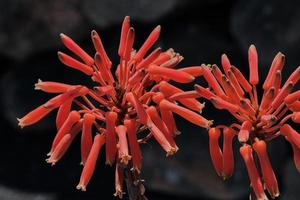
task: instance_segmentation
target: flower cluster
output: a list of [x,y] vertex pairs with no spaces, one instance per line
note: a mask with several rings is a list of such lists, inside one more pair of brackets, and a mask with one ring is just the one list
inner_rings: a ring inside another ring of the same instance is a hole
[[[79,58],[76,59],[62,52],[58,52],[58,56],[61,62],[67,66],[78,70],[91,77],[95,84],[92,89],[82,85],[74,85],[40,80],[35,85],[35,89],[50,93],[56,93],[56,96],[18,120],[21,127],[29,126],[39,121],[52,111],[58,109],[56,120],[57,132],[46,162],[54,164],[61,159],[76,136],[81,132],[81,161],[84,166],[77,189],[86,190],[87,185],[93,174],[100,149],[105,145],[106,164],[112,165],[116,163],[116,195],[122,197],[123,192],[122,188],[125,168],[129,166],[131,171],[139,173],[141,169],[141,162],[142,156],[139,144],[145,142],[153,136],[169,156],[173,154],[178,150],[174,138],[178,132],[173,115],[174,113],[201,127],[209,128],[212,122],[199,115],[204,105],[192,97],[179,97],[185,92],[170,84],[169,80],[179,83],[189,83],[202,74],[203,70],[201,66],[195,66],[177,69],[173,68],[184,58],[170,49],[163,52],[160,47],[147,54],[159,37],[160,31],[160,26],[156,27],[137,51],[133,49],[135,30],[131,27],[129,17],[125,17],[122,27],[118,53],[120,60],[119,64],[114,67],[105,51],[101,40],[96,31],[92,31],[91,36],[96,52],[93,58],[82,49],[68,36],[61,34],[61,39],[64,45]],[[111,72],[116,69],[114,74]]]
[[[255,46],[251,45],[248,52],[249,70],[249,82],[244,76],[237,67],[233,66],[226,55],[222,55],[221,62],[224,73],[215,65],[210,66],[203,65],[203,75],[210,88],[205,88],[195,84],[194,98],[197,94],[208,100],[218,109],[224,109],[228,111],[236,118],[237,122],[229,126],[219,125],[209,130],[209,146],[212,162],[217,174],[225,179],[229,178],[233,174],[234,166],[234,162],[232,142],[235,136],[241,144],[240,153],[245,163],[251,183],[251,186],[257,199],[267,199],[265,192],[265,187],[272,198],[279,197],[279,191],[276,177],[271,165],[267,151],[267,142],[281,135],[292,145],[294,152],[294,160],[297,168],[300,172],[300,135],[291,126],[285,123],[290,119],[296,123],[300,123],[300,91],[292,92],[293,88],[300,78],[300,67],[297,68],[289,77],[285,83],[282,83],[282,71],[284,64],[285,58],[283,54],[279,52],[275,57],[271,65],[267,76],[263,84],[263,93],[261,101],[258,101],[257,86],[259,82],[258,67],[258,56]],[[219,142],[221,135],[221,129],[223,134],[223,144],[221,149]]]

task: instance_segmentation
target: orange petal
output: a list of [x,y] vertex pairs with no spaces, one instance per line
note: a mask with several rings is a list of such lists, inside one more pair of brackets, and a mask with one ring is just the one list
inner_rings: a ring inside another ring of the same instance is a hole
[[103,59],[98,52],[97,54],[96,52],[95,57],[95,63],[101,73],[103,80],[107,81],[111,86],[114,81],[113,77],[111,73],[111,72],[107,66],[105,66]]
[[195,78],[189,74],[185,72],[173,69],[162,67],[160,67],[156,65],[152,65],[147,68],[149,69],[147,69],[150,75],[158,75],[164,77],[165,77],[174,81],[181,83],[188,83],[194,80]]
[[299,99],[300,99],[300,90],[297,91],[292,93],[286,96],[284,99],[285,104],[291,104]]
[[172,155],[176,152],[176,148],[172,147],[164,135],[158,127],[153,123],[150,123],[148,127],[155,139],[160,145],[167,153],[167,157],[168,155]]
[[[163,81],[159,83],[159,90],[165,95],[163,96],[169,97],[175,94],[184,92],[184,91],[172,85],[165,81]],[[203,106],[203,104],[202,104],[195,99],[191,98],[186,98],[182,99],[178,99],[179,102],[188,108],[195,111],[199,112],[202,110]]]
[[74,99],[71,99],[67,100],[59,107],[58,112],[56,118],[56,125],[57,129],[61,129],[60,128],[67,118],[70,112],[72,104],[72,100]]
[[252,123],[249,121],[244,121],[242,124],[242,126],[238,134],[238,140],[243,143],[247,142],[249,138],[249,135],[251,131],[252,127]]
[[142,157],[140,148],[137,140],[136,131],[136,124],[135,120],[126,120],[128,119],[124,120],[124,125],[126,126],[127,130],[128,139],[130,150],[131,155],[134,169],[140,172],[141,168],[141,161]]
[[125,49],[127,36],[129,28],[130,28],[130,17],[128,16],[126,16],[123,21],[122,26],[120,39],[118,53],[120,57],[122,57]]
[[53,151],[56,147],[60,141],[64,136],[65,135],[71,131],[72,126],[80,120],[80,114],[76,111],[71,111],[68,116],[64,123],[63,123],[61,127],[58,131],[53,141],[50,153],[54,152]]
[[290,82],[284,86],[283,87],[279,92],[275,98],[273,99],[272,104],[271,103],[272,108],[276,109],[283,101],[289,94],[292,90],[294,86],[293,82]]
[[232,176],[232,175],[234,171],[234,160],[233,149],[232,145],[233,139],[235,135],[235,131],[231,128],[229,127],[227,127],[223,129],[223,164],[222,175],[224,179],[227,179]]
[[154,60],[158,58],[161,53],[161,48],[159,47],[157,48],[152,52],[143,60],[136,66],[136,70],[138,70],[142,68],[146,68],[144,69],[148,68],[149,65],[154,62]]
[[267,151],[266,143],[262,140],[258,141],[255,141],[253,145],[253,148],[258,156],[260,165],[262,171],[263,179],[266,185],[266,187],[269,193],[273,199],[279,196],[279,192],[277,180],[270,162],[269,157]]
[[102,61],[103,61],[104,66],[108,69],[110,68],[112,64],[105,50],[100,37],[96,31],[94,29],[91,33],[92,40],[95,48],[97,52],[100,56]]
[[94,172],[100,149],[104,145],[105,141],[105,136],[102,134],[98,134],[94,137],[94,141],[90,152],[85,165],[84,166],[80,179],[80,181],[76,188],[79,190],[86,191],[86,187],[90,180]]
[[229,69],[231,69],[238,81],[244,89],[247,93],[248,92],[252,91],[252,87],[245,77],[243,75],[236,67],[233,66]]
[[263,96],[260,107],[261,110],[265,110],[268,109],[274,99],[275,95],[275,89],[274,87],[270,87],[267,91]]
[[117,151],[117,139],[115,130],[116,124],[117,119],[118,117],[117,113],[113,112],[107,112],[106,115],[106,146],[105,144],[106,150],[106,164],[112,165],[115,160],[116,155]]
[[263,85],[263,89],[265,90],[269,89],[272,85],[273,79],[277,70],[281,70],[282,69],[285,62],[285,57],[280,51],[274,58],[273,60],[267,76]]
[[295,101],[295,102],[289,105],[286,106],[292,111],[295,112],[299,112],[300,110],[300,101]]
[[[58,56],[60,61],[67,66],[68,66],[72,68],[76,69],[86,74],[87,75],[92,75],[93,73],[93,68],[88,65],[82,63],[71,57],[64,53],[60,52],[58,52]],[[94,60],[93,61],[94,63]]]
[[139,50],[137,52],[134,58],[137,62],[140,62],[143,58],[147,52],[154,44],[158,39],[160,34],[161,27],[159,26],[157,26],[150,34]]
[[162,120],[158,113],[156,108],[153,106],[151,106],[146,110],[151,119],[154,123],[162,132],[168,141],[171,145],[173,147],[176,149],[177,152],[178,148],[174,140],[173,135],[169,130],[166,125]]
[[231,64],[226,54],[223,54],[221,57],[221,63],[224,70],[225,74],[227,74],[227,71],[230,69],[231,65]]
[[127,102],[128,100],[135,109],[139,118],[140,122],[144,124],[145,125],[147,125],[149,122],[149,116],[147,114],[140,101],[139,101],[134,93],[130,92],[131,93],[127,93],[126,96]]
[[182,71],[191,75],[191,76],[198,77],[203,75],[203,68],[200,66],[194,66],[190,67],[180,68],[179,71]]
[[199,94],[201,96],[207,99],[209,99],[213,97],[215,97],[215,93],[214,95],[209,89],[204,88],[201,86],[196,84],[194,87],[195,89]]
[[129,61],[131,57],[131,54],[134,41],[135,35],[134,29],[131,27],[128,31],[126,41],[126,45],[123,47],[125,48],[123,52],[122,58],[126,60],[127,61]]
[[283,125],[280,129],[280,133],[288,138],[289,141],[293,143],[300,149],[300,134],[289,125],[287,124]]
[[300,112],[293,112],[292,115],[291,120],[292,118],[293,122],[298,123],[300,123]]
[[204,72],[204,74],[203,75],[208,84],[212,89],[213,87],[214,92],[219,96],[224,96],[225,94],[217,81],[213,75],[210,70],[207,66],[203,66]]
[[62,83],[46,81],[46,82],[39,79],[38,81],[39,82],[35,84],[35,90],[41,90],[48,93],[63,93],[68,91],[69,90],[74,88],[74,86]]
[[258,58],[257,51],[254,45],[251,45],[248,51],[248,57],[250,73],[249,74],[250,78],[249,79],[251,84],[253,85],[257,85],[259,83],[258,66]]
[[75,54],[81,58],[85,63],[85,64],[89,65],[89,66],[93,64],[94,62],[93,58],[91,57],[80,47],[69,37],[64,34],[61,33],[60,35],[61,39],[65,46]]
[[222,176],[223,164],[223,156],[219,145],[220,131],[220,130],[216,128],[212,128],[210,129],[209,130],[209,146],[210,154],[214,168],[218,176]]
[[127,139],[126,135],[127,129],[124,125],[120,125],[116,127],[116,132],[118,136],[119,142],[118,141],[118,146],[119,158],[121,159],[120,162],[126,165],[128,164],[128,162],[131,158],[131,156],[129,155]]
[[160,107],[163,107],[171,111],[176,113],[187,120],[197,125],[205,128],[209,128],[211,126],[212,122],[213,121],[210,121],[190,110],[177,105],[170,102],[166,100],[162,100],[160,103]]
[[256,168],[252,153],[252,149],[250,145],[245,144],[241,147],[240,148],[240,153],[244,161],[247,168],[248,173],[251,183],[251,187],[252,187],[257,199],[259,199],[263,200],[268,199],[265,194],[264,191],[263,185],[260,178],[257,168]]
[[93,141],[92,136],[92,126],[95,120],[95,116],[93,114],[87,113],[83,115],[83,123],[81,141],[81,158],[83,166],[85,164],[89,154],[90,150],[92,146]]
[[30,112],[20,119],[18,117],[17,119],[19,123],[17,124],[22,128],[26,126],[28,126],[38,122],[39,121],[52,111],[55,108],[47,108],[43,106],[45,105],[41,105]]

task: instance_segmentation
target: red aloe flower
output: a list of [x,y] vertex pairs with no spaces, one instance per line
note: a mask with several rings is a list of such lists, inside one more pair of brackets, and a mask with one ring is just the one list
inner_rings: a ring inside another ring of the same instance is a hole
[[[185,92],[185,95],[195,97],[198,95],[208,100],[218,109],[224,109],[228,111],[236,118],[237,122],[227,126],[219,125],[209,130],[210,153],[216,173],[225,179],[229,178],[233,174],[234,163],[232,141],[235,135],[242,145],[240,148],[240,153],[244,160],[247,168],[252,188],[257,199],[267,199],[264,190],[264,185],[272,198],[279,197],[279,192],[276,177],[271,165],[267,151],[267,142],[282,135],[291,143],[294,153],[294,159],[297,169],[299,169],[300,151],[300,134],[289,125],[285,123],[290,119],[296,123],[300,123],[300,91],[291,92],[293,88],[297,83],[300,78],[300,66],[291,74],[286,82],[282,84],[281,76],[285,58],[283,54],[279,52],[275,57],[263,85],[263,93],[261,101],[259,102],[256,88],[259,82],[258,65],[258,56],[255,46],[251,45],[248,52],[250,76],[248,81],[238,69],[232,65],[226,55],[222,55],[221,61],[224,73],[219,69],[217,65],[202,65],[203,69],[203,75],[210,88],[205,88],[195,84],[195,91]],[[223,128],[223,144],[222,151],[219,143],[220,133]]]
[[[58,108],[56,122],[57,132],[51,148],[47,162],[54,164],[62,157],[78,133],[82,130],[81,139],[81,160],[84,167],[77,189],[86,190],[87,185],[92,176],[100,150],[105,144],[106,163],[110,165],[116,164],[116,195],[122,198],[122,187],[124,178],[132,181],[126,181],[127,187],[135,187],[138,195],[143,196],[142,185],[139,176],[142,164],[142,157],[139,144],[145,142],[153,136],[169,156],[174,154],[178,148],[174,140],[177,130],[173,115],[175,113],[189,121],[202,127],[209,128],[212,123],[198,114],[204,106],[195,99],[195,94],[182,98],[183,91],[169,83],[170,80],[180,83],[189,83],[202,74],[203,70],[201,66],[196,66],[177,69],[173,68],[184,58],[170,49],[163,52],[160,47],[148,54],[147,53],[158,39],[161,27],[157,26],[150,34],[142,46],[137,50],[133,49],[135,30],[131,27],[129,17],[125,17],[123,22],[118,53],[120,61],[116,68],[115,73],[111,72],[115,68],[106,53],[100,38],[96,31],[92,31],[91,36],[96,52],[94,58],[89,55],[67,36],[61,33],[61,39],[65,46],[79,58],[79,60],[59,51],[58,56],[61,62],[67,66],[78,70],[91,77],[95,84],[94,88],[90,89],[82,85],[72,85],[54,82],[44,82],[39,80],[34,89],[59,94],[32,111],[19,120],[19,126],[24,127],[36,123],[54,109]],[[142,137],[140,133],[148,130],[146,137]]]

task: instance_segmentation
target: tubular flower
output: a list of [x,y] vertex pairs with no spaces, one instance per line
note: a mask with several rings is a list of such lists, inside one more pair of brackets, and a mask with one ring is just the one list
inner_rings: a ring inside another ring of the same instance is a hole
[[[138,179],[142,164],[142,157],[139,145],[153,136],[168,156],[174,154],[178,148],[174,140],[177,130],[173,115],[176,114],[201,127],[209,128],[212,122],[199,115],[204,105],[197,101],[198,93],[184,96],[184,91],[170,84],[170,80],[180,83],[188,83],[204,73],[201,66],[195,66],[176,69],[175,66],[184,58],[171,49],[164,51],[158,48],[148,53],[160,36],[160,26],[156,27],[150,34],[142,46],[138,50],[133,49],[135,32],[131,26],[129,17],[125,17],[122,27],[118,53],[120,61],[117,65],[113,66],[96,31],[91,32],[92,41],[96,51],[93,57],[88,54],[69,37],[63,34],[59,35],[63,43],[77,58],[76,59],[62,52],[58,52],[59,60],[68,67],[78,70],[92,78],[95,87],[91,88],[81,85],[74,85],[40,80],[35,85],[35,89],[49,93],[53,93],[57,95],[18,120],[21,127],[28,126],[38,122],[53,110],[58,109],[56,120],[57,133],[48,156],[47,162],[54,164],[61,158],[81,130],[81,161],[84,166],[78,187],[78,189],[85,190],[88,183],[92,176],[100,150],[104,147],[107,165],[116,165],[116,195],[121,197],[123,193],[122,188],[124,179],[129,178],[124,171],[129,169],[132,181],[135,181],[135,186],[142,188]],[[140,133],[146,131],[146,136]]]
[[[234,167],[234,161],[232,147],[233,139],[235,135],[241,145],[240,152],[247,168],[253,191],[257,199],[267,199],[264,189],[266,189],[271,197],[275,198],[279,196],[279,191],[276,177],[271,165],[267,151],[267,143],[281,135],[291,144],[294,152],[294,159],[296,167],[299,171],[300,134],[286,123],[289,119],[295,123],[300,123],[300,106],[299,102],[300,96],[300,91],[292,91],[300,78],[300,67],[297,68],[289,77],[285,83],[282,83],[281,75],[285,60],[285,56],[279,52],[275,57],[271,65],[267,76],[262,86],[263,92],[260,102],[257,93],[257,87],[259,83],[258,62],[258,56],[255,46],[251,45],[248,52],[249,66],[249,80],[247,80],[237,67],[233,66],[226,55],[222,55],[221,62],[223,71],[216,65],[203,65],[203,76],[209,87],[205,88],[199,85],[195,85],[195,91],[184,92],[186,95],[197,96],[195,93],[208,100],[218,109],[223,109],[228,111],[236,118],[236,122],[227,126],[223,125],[219,125],[209,130],[210,153],[214,167],[218,175],[226,179],[232,175]],[[220,148],[219,141],[223,130],[223,146]]]

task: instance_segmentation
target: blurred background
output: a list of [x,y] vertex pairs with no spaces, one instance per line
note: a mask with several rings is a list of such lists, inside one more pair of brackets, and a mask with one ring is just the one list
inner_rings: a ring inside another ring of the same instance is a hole
[[[89,82],[84,75],[64,66],[58,61],[56,51],[61,50],[66,51],[60,41],[58,34],[62,32],[70,36],[89,52],[93,53],[90,31],[94,29],[98,31],[114,64],[118,62],[117,53],[121,24],[123,17],[130,14],[132,24],[136,31],[136,42],[133,46],[137,49],[156,25],[162,25],[161,37],[156,45],[164,49],[173,48],[186,58],[179,66],[199,65],[203,63],[220,63],[221,54],[226,53],[234,65],[239,67],[243,73],[248,74],[247,50],[251,43],[256,45],[259,54],[260,74],[263,78],[275,54],[281,50],[286,56],[285,78],[300,64],[300,1],[262,0],[191,0],[187,1],[173,0],[156,1],[150,0],[49,0],[45,1],[33,0],[0,0],[0,87],[1,91],[0,100],[1,115],[0,164],[0,200],[79,200],[114,199],[114,169],[104,165],[103,158],[98,161],[97,168],[86,192],[77,191],[75,187],[78,183],[81,171],[79,140],[77,139],[63,159],[52,168],[45,160],[55,133],[55,112],[38,124],[21,130],[17,125],[16,117],[20,117],[42,103],[52,96],[34,90],[33,86],[39,78],[45,81],[49,80],[77,84]],[[224,182],[214,172],[209,156],[207,131],[192,125],[181,118],[177,118],[178,126],[182,133],[177,139],[180,150],[173,156],[167,158],[157,143],[151,142],[143,146],[143,171],[142,176],[146,181],[147,195],[150,200],[248,199],[249,189],[249,182],[245,168],[238,153],[238,144],[235,143],[236,158],[235,173],[231,179]],[[292,152],[290,147],[282,138],[278,138],[268,147],[274,169],[277,175],[281,191],[280,199],[291,200],[299,199],[300,176],[292,161]],[[217,114],[208,102],[204,114],[210,119],[215,119],[216,123],[229,124],[231,119],[227,113]],[[191,85],[184,89],[193,89]],[[200,78],[197,83],[203,83]]]

